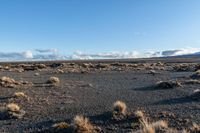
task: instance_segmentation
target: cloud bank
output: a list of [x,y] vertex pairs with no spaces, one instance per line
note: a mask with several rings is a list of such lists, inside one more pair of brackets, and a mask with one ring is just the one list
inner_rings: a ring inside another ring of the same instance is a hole
[[31,51],[31,50],[20,52],[0,52],[0,61],[28,61],[47,60],[73,60],[78,59],[76,60],[93,59],[116,59],[135,58],[143,58],[158,57],[162,57],[175,56],[191,54],[199,53],[200,52],[200,48],[185,48],[183,49],[179,49],[160,51],[156,51],[144,52],[144,53],[136,51],[128,52],[115,52],[95,53],[84,53],[80,51],[77,51],[73,53],[70,55],[66,55],[60,54],[58,50],[56,49],[36,49]]

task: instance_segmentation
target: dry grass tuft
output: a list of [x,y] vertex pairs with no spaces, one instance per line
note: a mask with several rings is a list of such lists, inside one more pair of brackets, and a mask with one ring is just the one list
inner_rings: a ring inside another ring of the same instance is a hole
[[140,119],[145,118],[145,117],[144,113],[140,110],[139,110],[135,112],[135,116]]
[[8,110],[8,111],[15,112],[19,112],[20,111],[20,107],[16,104],[15,103],[11,103],[6,106]]
[[32,85],[32,83],[31,82],[23,81],[17,81],[12,78],[4,76],[0,78],[0,86],[12,88],[19,86],[26,85]]
[[70,125],[68,123],[64,122],[59,122],[61,123],[57,123],[52,126],[53,128],[60,129],[66,129],[70,127]]
[[74,121],[74,126],[75,132],[80,133],[95,133],[95,130],[93,126],[90,122],[89,119],[84,117],[80,115],[76,115],[78,116],[75,116]]
[[193,133],[197,133],[200,132],[200,125],[198,125],[195,123],[193,123],[193,125],[189,130],[189,132]]
[[0,78],[0,85],[4,87],[14,88],[16,85],[20,85],[20,82],[18,82],[11,78],[4,76]]
[[48,84],[57,85],[61,82],[60,81],[58,77],[50,77],[48,81],[47,82]]
[[182,84],[178,81],[160,81],[156,83],[156,87],[158,88],[167,89],[178,87],[182,87]]
[[28,96],[23,92],[15,92],[13,96],[17,98],[27,98]]
[[17,119],[15,118],[19,119],[21,118],[25,115],[25,111],[21,109],[18,105],[14,103],[12,103],[8,104],[6,107],[2,107],[0,113],[0,118],[3,119],[7,119],[14,118]]
[[125,103],[121,101],[116,101],[113,105],[113,113],[119,115],[126,115],[127,107]]
[[162,129],[166,129],[167,130],[169,129],[168,126],[167,122],[165,121],[160,120],[162,121],[158,121],[151,123],[147,120],[149,119],[147,119],[142,111],[136,111],[135,114],[139,119],[139,121],[141,124],[141,129],[135,132],[138,133],[156,133],[160,131],[162,131]]

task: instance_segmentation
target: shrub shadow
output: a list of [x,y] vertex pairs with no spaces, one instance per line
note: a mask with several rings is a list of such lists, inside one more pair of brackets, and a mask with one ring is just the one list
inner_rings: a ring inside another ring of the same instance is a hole
[[149,85],[151,86],[140,87],[136,88],[132,88],[132,90],[139,91],[151,91],[164,90],[175,89],[173,88],[164,88],[158,87],[155,85]]
[[176,104],[180,104],[192,102],[198,102],[198,100],[194,99],[190,96],[184,96],[186,97],[175,98],[163,100],[153,103],[153,105],[165,105]]

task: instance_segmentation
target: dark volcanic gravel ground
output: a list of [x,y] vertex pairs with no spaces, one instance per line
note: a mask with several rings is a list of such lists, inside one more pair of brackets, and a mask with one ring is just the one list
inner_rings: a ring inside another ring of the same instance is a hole
[[[160,119],[157,117],[160,112],[165,111],[175,114],[178,120],[168,119],[171,121],[171,125],[181,129],[184,124],[188,125],[180,120],[185,119],[189,119],[189,121],[200,124],[200,101],[191,100],[188,96],[192,93],[192,91],[200,87],[198,84],[186,85],[172,89],[166,89],[151,87],[153,85],[158,81],[176,80],[183,81],[187,79],[193,72],[177,72],[161,70],[157,71],[159,73],[154,75],[148,74],[149,70],[137,70],[133,71],[108,71],[89,73],[70,73],[56,74],[50,71],[28,71],[20,73],[16,72],[0,72],[0,77],[7,76],[14,78],[16,80],[24,80],[34,83],[33,87],[11,88],[0,87],[0,105],[4,105],[11,102],[18,103],[22,109],[26,111],[25,116],[21,119],[16,119],[0,120],[0,132],[9,132],[13,133],[20,132],[45,132],[45,130],[49,128],[56,122],[62,121],[71,122],[75,115],[80,114],[89,117],[92,122],[93,123],[99,126],[106,132],[131,132],[130,121],[120,125],[115,123],[105,122],[106,116],[106,112],[110,112],[113,104],[116,100],[121,100],[126,103],[129,111],[135,111],[140,108],[144,109],[149,116],[156,119]],[[58,76],[61,82],[58,87],[49,87],[44,84],[50,76]],[[22,99],[12,98],[13,93],[19,91],[23,91],[30,97],[29,100],[21,98]],[[38,76],[33,76],[37,72],[41,74]]]

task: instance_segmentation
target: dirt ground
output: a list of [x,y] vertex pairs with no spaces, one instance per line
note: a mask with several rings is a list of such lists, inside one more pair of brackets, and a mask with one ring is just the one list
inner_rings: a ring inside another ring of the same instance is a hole
[[[151,121],[162,120],[168,121],[170,127],[180,130],[187,128],[189,128],[193,123],[200,124],[200,98],[194,99],[191,96],[194,90],[199,89],[200,84],[196,83],[188,83],[195,71],[199,69],[200,63],[195,59],[164,59],[144,60],[115,61],[117,60],[107,61],[66,62],[62,61],[58,62],[53,62],[5,63],[0,63],[0,77],[6,76],[12,78],[17,81],[26,81],[32,83],[31,85],[24,85],[24,84],[13,87],[0,86],[0,106],[3,107],[10,103],[17,103],[26,113],[21,119],[7,118],[0,119],[0,132],[10,133],[25,132],[57,132],[52,130],[52,125],[59,122],[63,122],[72,123],[73,119],[76,115],[82,115],[88,118],[92,124],[101,128],[101,132],[111,133],[114,132],[120,133],[124,132],[126,133],[133,132],[138,129],[133,127],[133,120],[131,118],[124,118],[123,120],[115,121],[111,119],[112,115],[112,106],[115,101],[120,100],[126,103],[128,112],[130,113],[139,110],[144,110]],[[156,87],[156,83],[160,81],[176,81],[181,83],[181,86],[169,88]],[[56,85],[51,85],[46,82],[52,76],[59,78],[60,82]],[[23,92],[28,96],[24,98],[17,98],[12,96],[16,92]],[[70,130],[60,130],[59,132],[73,132]],[[1,113],[0,115],[5,115]]]

